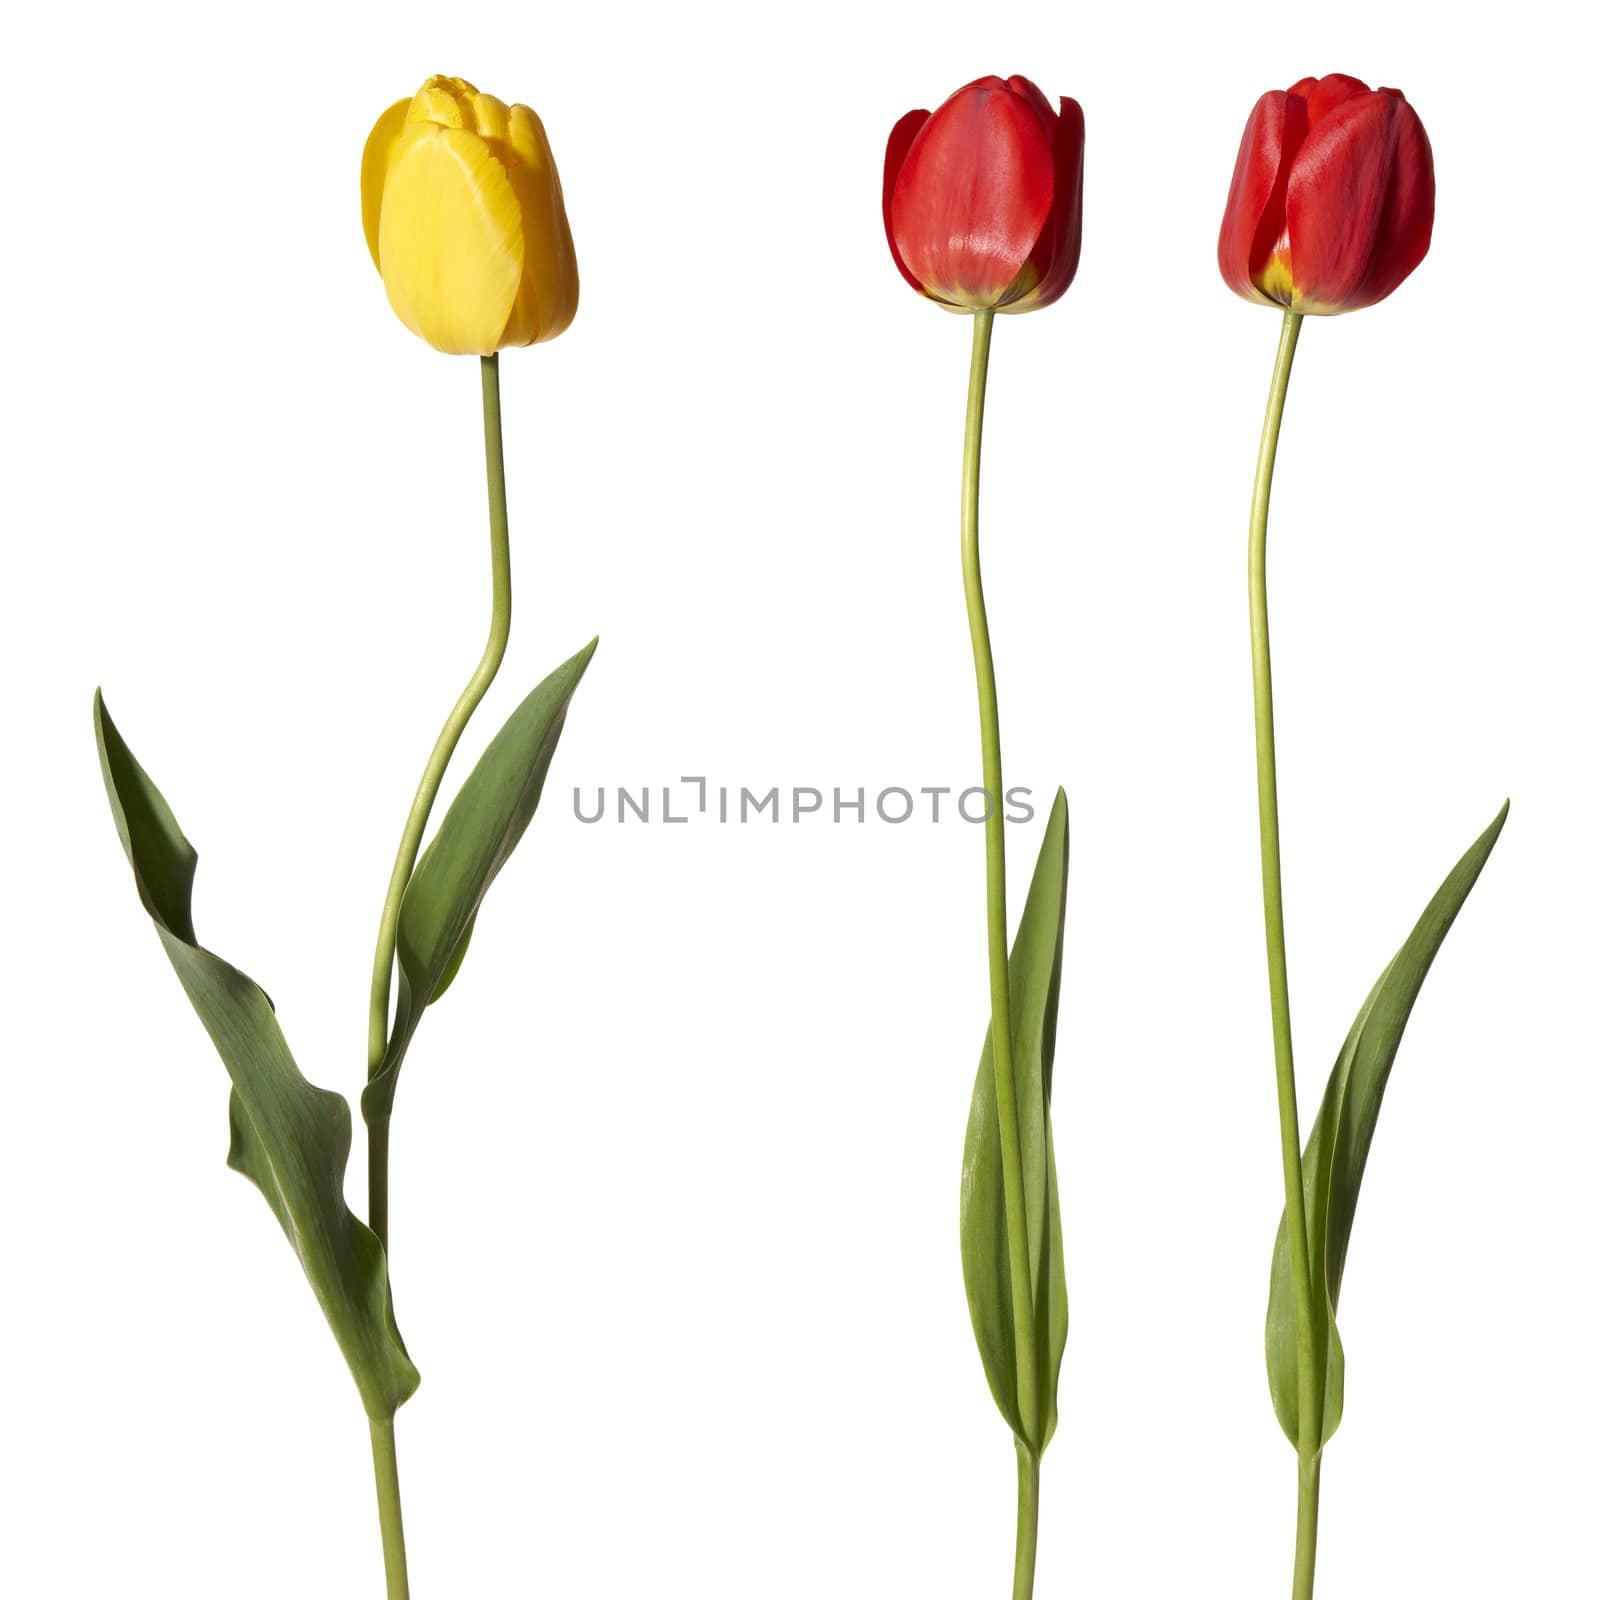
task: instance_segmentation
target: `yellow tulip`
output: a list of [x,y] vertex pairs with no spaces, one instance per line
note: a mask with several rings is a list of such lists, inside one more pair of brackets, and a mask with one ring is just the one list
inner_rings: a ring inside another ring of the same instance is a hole
[[361,176],[363,227],[392,308],[407,327],[442,352],[482,355],[553,338],[569,326],[578,305],[578,273],[560,183],[542,122],[529,107],[509,106],[461,79],[433,76],[410,101],[398,101],[378,119],[365,145]]

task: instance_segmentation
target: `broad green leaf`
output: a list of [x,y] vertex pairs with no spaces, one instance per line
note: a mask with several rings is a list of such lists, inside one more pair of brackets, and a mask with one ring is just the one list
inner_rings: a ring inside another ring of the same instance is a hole
[[443,994],[459,968],[481,901],[533,818],[571,699],[597,645],[593,640],[537,686],[510,716],[462,785],[433,840],[423,852],[402,899],[397,931],[398,999],[388,1047],[362,1098],[363,1113],[370,1123],[388,1118],[401,1065],[426,1006]]
[[113,815],[141,897],[177,975],[221,1057],[231,1080],[229,1165],[252,1179],[264,1195],[294,1249],[345,1357],[370,1417],[387,1419],[414,1392],[419,1381],[395,1326],[383,1248],[344,1203],[343,1180],[351,1139],[351,1115],[343,1097],[308,1084],[293,1060],[266,995],[253,981],[196,943],[190,906],[197,857],[160,792],[127,748],[97,692],[93,711],[101,765]]
[[1058,1189],[1050,1114],[1068,863],[1068,819],[1065,793],[1058,789],[1009,961],[1014,1067],[1021,1138],[1041,1417],[1034,1426],[1025,1425],[1018,1402],[1018,1366],[994,1081],[992,1030],[986,1036],[972,1096],[963,1161],[961,1201],[961,1243],[964,1280],[973,1327],[993,1398],[1012,1430],[1038,1454],[1048,1444],[1057,1422],[1056,1394],[1068,1323]]
[[470,944],[475,925],[475,916],[467,925],[428,1003],[432,1004],[438,1002],[450,987],[458,974]]
[[[1385,1088],[1406,1024],[1430,966],[1494,847],[1508,814],[1509,802],[1454,867],[1367,998],[1335,1062],[1303,1158],[1314,1315],[1313,1345],[1323,1377],[1322,1444],[1332,1437],[1342,1417],[1344,1356],[1334,1320],[1358,1197]],[[1285,1221],[1281,1218],[1274,1249],[1266,1331],[1267,1367],[1274,1408],[1284,1432],[1297,1447],[1299,1415],[1295,1320]]]

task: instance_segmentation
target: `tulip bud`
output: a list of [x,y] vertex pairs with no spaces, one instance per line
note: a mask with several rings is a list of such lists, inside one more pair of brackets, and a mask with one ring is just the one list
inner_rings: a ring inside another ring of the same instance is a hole
[[1080,105],[1064,97],[1057,112],[1028,78],[988,76],[957,90],[936,112],[910,111],[890,133],[884,169],[883,210],[888,242],[898,268],[914,289],[951,310],[1024,312],[1048,305],[1065,292],[1076,272],[1080,251],[1084,123]]
[[483,355],[552,338],[567,328],[577,309],[578,273],[557,170],[539,116],[522,104],[508,106],[460,78],[430,77],[411,101],[399,101],[379,118],[366,142],[361,173],[363,227],[393,310],[407,327],[442,352]]
[[1388,296],[1421,263],[1431,239],[1435,192],[1431,147],[1419,117],[1397,89],[1370,89],[1358,79],[1339,74],[1302,80],[1286,92],[1272,90],[1258,101],[1244,132],[1219,239],[1217,260],[1226,283],[1241,296],[1301,313],[1335,314],[1372,305]]

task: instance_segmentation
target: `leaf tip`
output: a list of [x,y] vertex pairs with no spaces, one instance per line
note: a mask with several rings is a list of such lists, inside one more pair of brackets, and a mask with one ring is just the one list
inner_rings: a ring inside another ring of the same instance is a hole
[[1046,827],[1046,837],[1058,835],[1065,841],[1068,830],[1068,802],[1064,787],[1057,785]]
[[1486,840],[1491,848],[1497,842],[1500,835],[1508,818],[1511,798],[1507,797],[1492,821],[1484,832],[1482,838]]

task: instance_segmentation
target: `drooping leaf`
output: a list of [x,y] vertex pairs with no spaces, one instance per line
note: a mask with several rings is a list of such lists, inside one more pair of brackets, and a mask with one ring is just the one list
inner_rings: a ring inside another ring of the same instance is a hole
[[1050,1114],[1068,866],[1068,821],[1066,797],[1058,788],[1009,962],[1014,1071],[1023,1166],[1040,1416],[1024,1420],[1018,1400],[1018,1366],[994,1077],[992,1030],[986,1036],[972,1096],[963,1161],[961,1200],[962,1263],[969,1311],[989,1385],[997,1406],[1014,1432],[1038,1454],[1050,1440],[1057,1422],[1056,1394],[1068,1323],[1058,1189]]
[[413,1393],[419,1381],[395,1326],[383,1248],[344,1203],[343,1180],[351,1139],[351,1116],[343,1097],[307,1083],[293,1060],[266,995],[253,981],[196,943],[191,914],[191,893],[197,858],[164,798],[127,748],[97,692],[93,714],[101,765],[111,809],[141,897],[176,973],[220,1055],[232,1082],[228,1163],[257,1184],[290,1241],[346,1359],[369,1416],[387,1419]]
[[397,930],[398,991],[394,1023],[386,1052],[362,1096],[362,1110],[369,1123],[389,1117],[401,1064],[426,1006],[443,993],[458,971],[481,901],[533,818],[570,701],[599,641],[592,641],[542,681],[513,712],[462,785],[433,840],[424,851],[402,897]]
[[[1344,1356],[1334,1320],[1358,1197],[1385,1088],[1406,1024],[1430,966],[1494,847],[1508,815],[1509,802],[1448,874],[1405,942],[1368,995],[1337,1058],[1303,1156],[1314,1321],[1313,1346],[1323,1379],[1322,1444],[1332,1437],[1342,1417]],[[1299,1407],[1295,1317],[1285,1221],[1281,1218],[1274,1249],[1266,1331],[1268,1378],[1275,1411],[1289,1441],[1298,1445]]]

